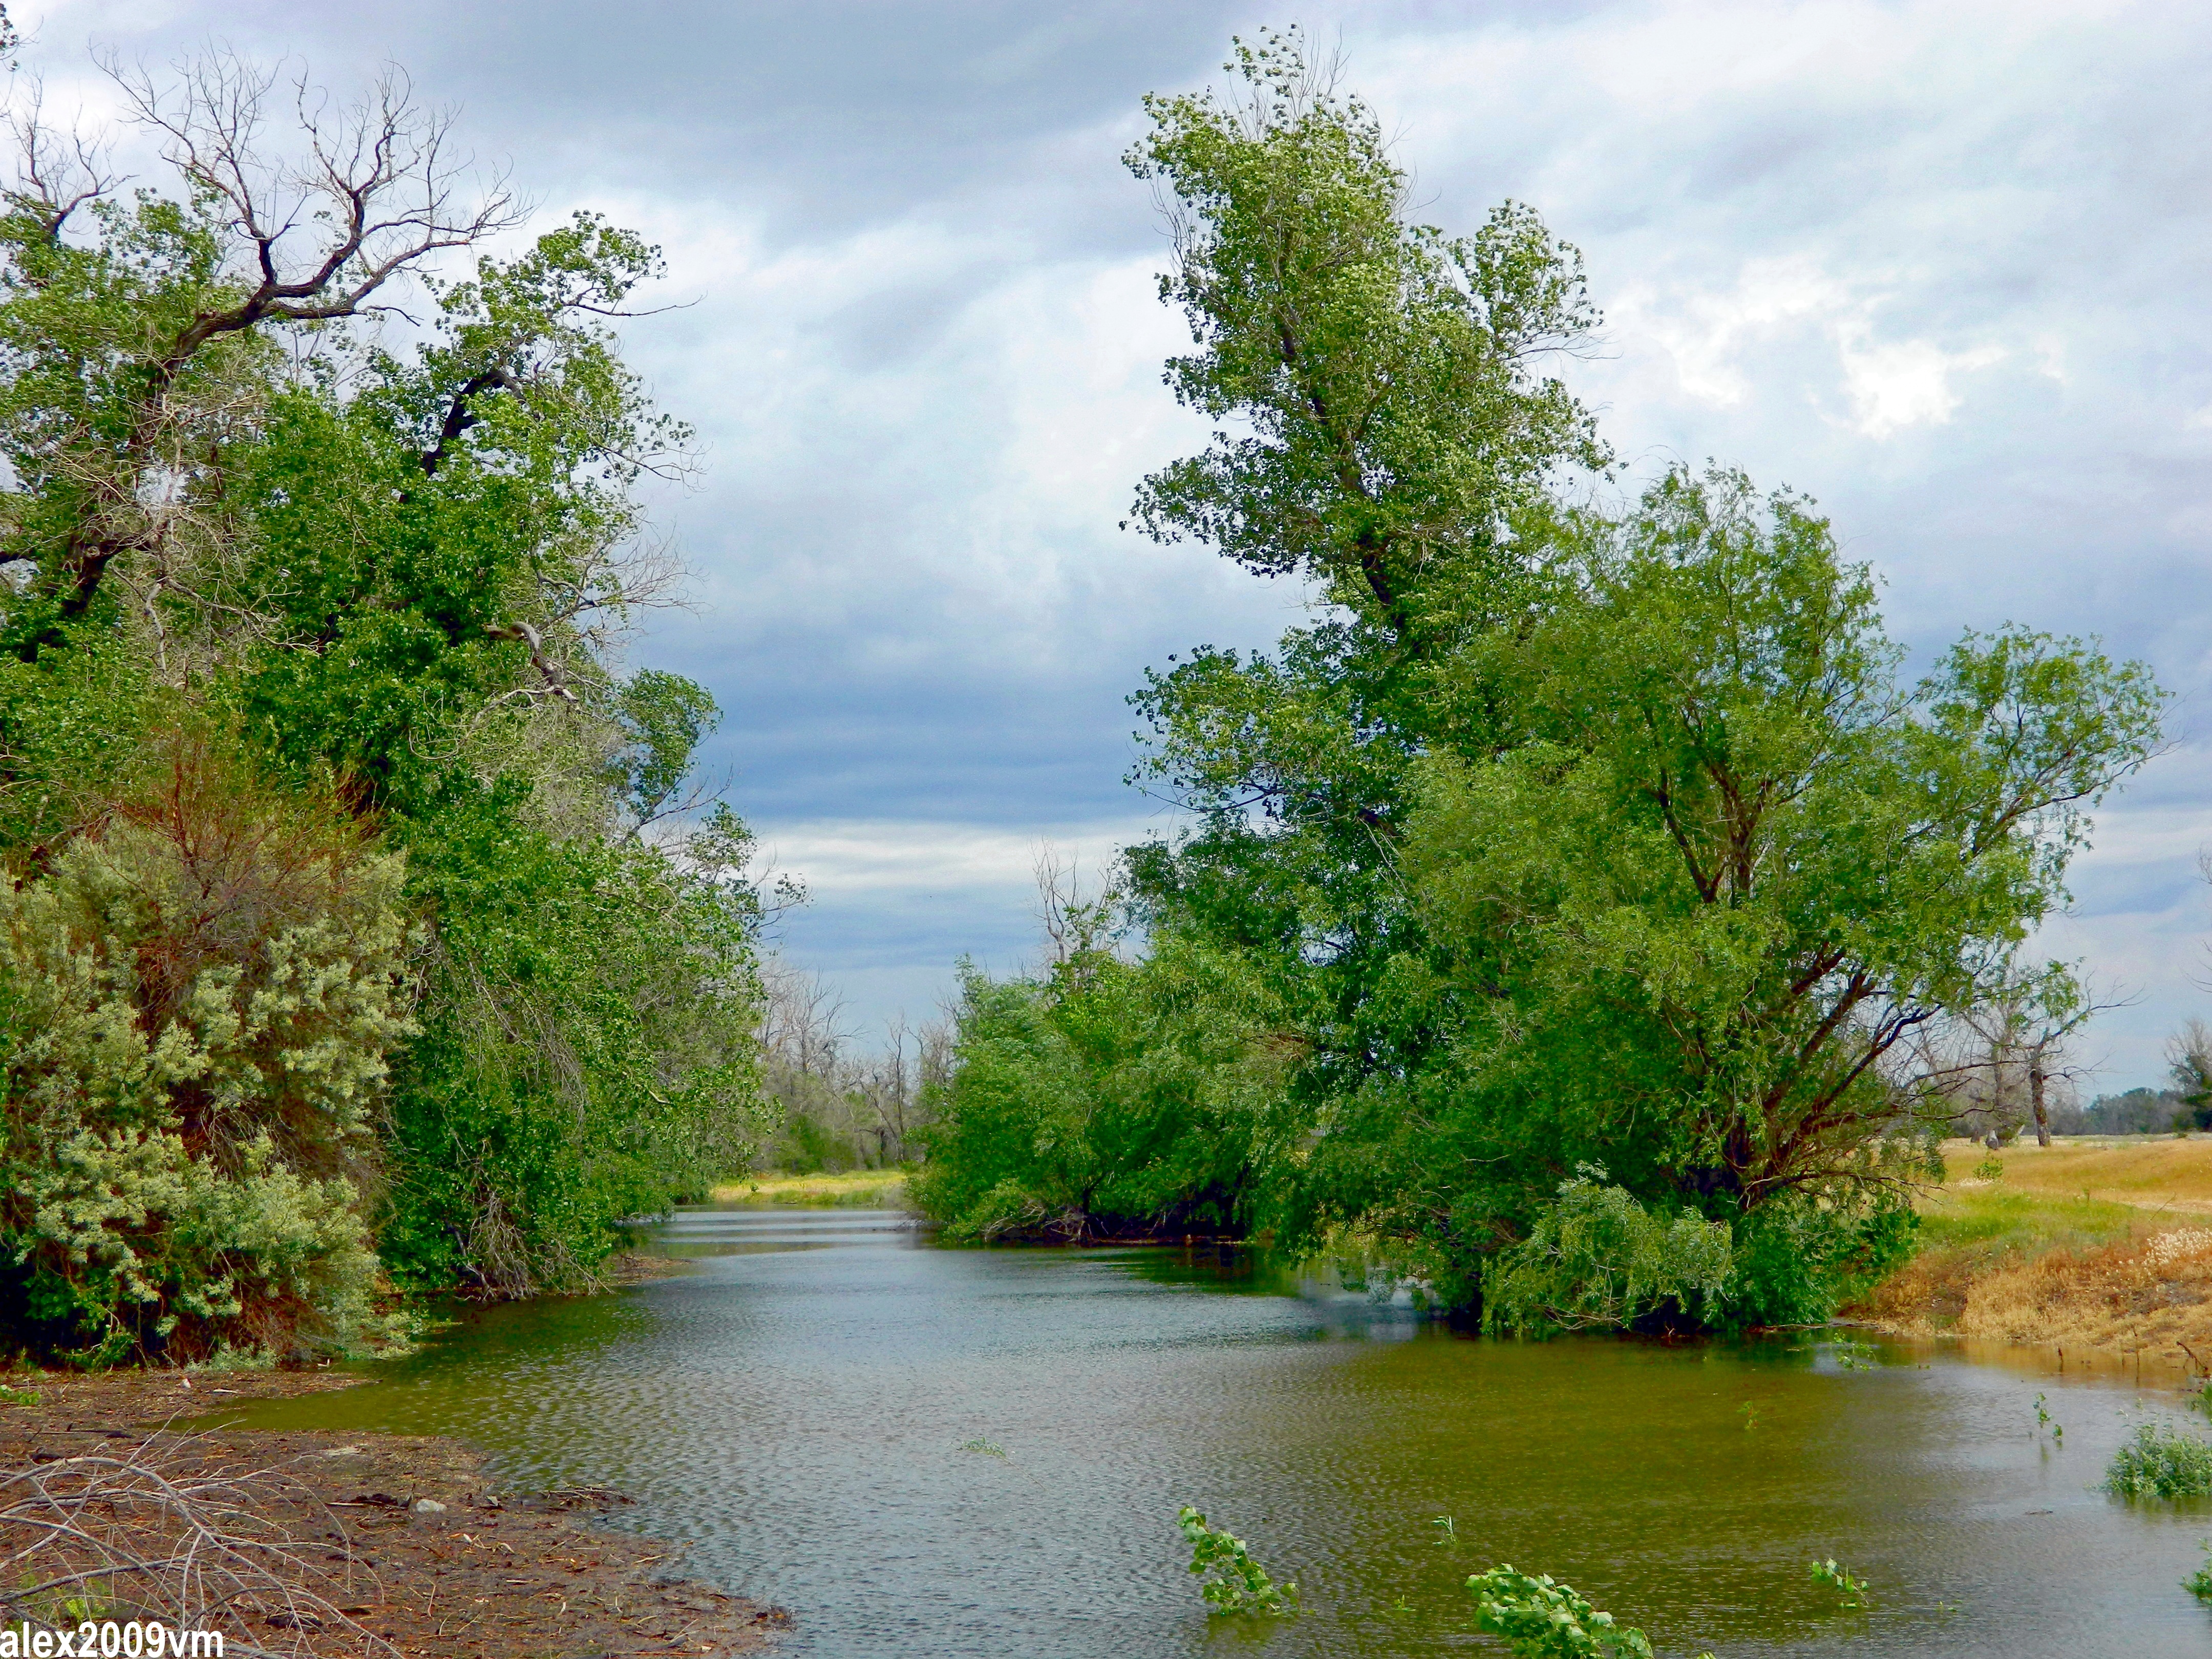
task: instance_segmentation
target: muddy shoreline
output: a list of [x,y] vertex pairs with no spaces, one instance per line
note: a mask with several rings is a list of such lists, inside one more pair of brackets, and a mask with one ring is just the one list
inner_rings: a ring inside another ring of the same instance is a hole
[[331,1654],[368,1651],[447,1659],[622,1659],[647,1655],[752,1655],[771,1650],[791,1619],[784,1611],[683,1578],[682,1547],[593,1524],[629,1504],[623,1495],[592,1487],[523,1493],[503,1489],[475,1448],[449,1437],[251,1431],[222,1424],[225,1406],[377,1382],[329,1371],[205,1374],[140,1370],[91,1375],[11,1372],[3,1381],[21,1403],[0,1404],[0,1468],[13,1469],[149,1445],[187,1472],[276,1471],[268,1484],[270,1516],[323,1577],[324,1594],[337,1613],[325,1628],[256,1628],[284,1620],[243,1614],[226,1638],[237,1644]]

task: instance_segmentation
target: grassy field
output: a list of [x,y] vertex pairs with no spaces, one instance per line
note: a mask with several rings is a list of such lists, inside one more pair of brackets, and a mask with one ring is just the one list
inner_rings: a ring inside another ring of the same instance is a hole
[[902,1205],[907,1173],[897,1169],[802,1175],[763,1171],[714,1188],[712,1195],[715,1202],[743,1206],[827,1207],[895,1208]]
[[1947,1179],[1920,1199],[1922,1249],[1917,1258],[1852,1310],[1856,1316],[1886,1328],[1917,1335],[1943,1332],[2013,1342],[2053,1343],[2074,1351],[2106,1350],[2212,1356],[2212,1140],[2146,1138],[2065,1139],[2045,1150],[2027,1143],[1991,1156],[1974,1142],[1954,1141],[1944,1146]]

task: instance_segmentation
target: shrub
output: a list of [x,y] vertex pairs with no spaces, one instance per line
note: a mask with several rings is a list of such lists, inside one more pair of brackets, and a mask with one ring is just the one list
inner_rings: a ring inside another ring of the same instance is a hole
[[1494,1332],[1527,1332],[1549,1329],[1619,1328],[1672,1304],[1718,1302],[1734,1263],[1729,1224],[1707,1221],[1692,1213],[1661,1214],[1640,1203],[1624,1188],[1606,1184],[1603,1169],[1583,1164],[1577,1176],[1559,1186],[1558,1200],[1540,1212],[1528,1237],[1486,1264],[1482,1276],[1485,1324]]
[[1873,1289],[1914,1257],[1917,1240],[1917,1218],[1909,1205],[1881,1198],[1791,1194],[1771,1200],[1747,1215],[1735,1227],[1735,1261],[1726,1291],[1726,1322],[1740,1326],[1777,1327],[1825,1325],[1840,1306]]
[[381,1180],[375,1133],[389,1050],[410,1030],[409,926],[399,902],[404,867],[320,805],[273,795],[205,736],[174,736],[152,782],[67,841],[19,885],[0,881],[0,1310],[34,1351],[101,1364],[136,1350],[190,1360],[226,1346],[284,1348],[299,1340],[345,1342],[368,1330],[378,1273],[364,1209]]
[[2159,1424],[2143,1424],[2119,1449],[2108,1470],[2104,1489],[2114,1495],[2129,1498],[2173,1498],[2212,1495],[2212,1442]]

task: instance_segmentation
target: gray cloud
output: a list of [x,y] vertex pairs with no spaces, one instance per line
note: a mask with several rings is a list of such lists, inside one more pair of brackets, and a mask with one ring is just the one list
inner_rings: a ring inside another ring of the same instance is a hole
[[[588,204],[639,224],[670,250],[672,293],[699,303],[632,330],[635,360],[711,445],[705,488],[664,504],[701,576],[698,611],[656,621],[638,650],[705,678],[729,713],[714,757],[764,831],[817,859],[818,905],[790,924],[792,953],[839,975],[864,1018],[933,1002],[961,951],[1018,961],[1030,926],[1017,848],[1030,834],[1102,837],[1142,830],[1154,807],[1120,784],[1132,755],[1125,696],[1147,665],[1194,642],[1261,643],[1298,615],[1299,595],[1244,578],[1200,550],[1158,550],[1115,531],[1135,479],[1201,435],[1158,384],[1180,330],[1151,295],[1163,243],[1146,194],[1120,169],[1143,92],[1203,84],[1232,33],[1267,20],[1246,3],[386,6],[370,11],[179,1],[27,8],[47,68],[60,75],[90,37],[156,60],[219,33],[250,52],[299,51],[335,81],[391,57],[429,94],[465,105],[465,132],[554,213]],[[1962,628],[2019,619],[2148,658],[2177,693],[2178,747],[2108,810],[2051,945],[2143,994],[2100,1033],[2112,1084],[2153,1079],[2160,1035],[2195,1006],[2212,903],[2192,866],[2212,805],[2207,710],[2212,680],[2212,352],[2200,324],[2212,290],[2211,14],[2190,4],[2030,5],[1981,1],[1528,3],[1304,7],[1397,134],[1426,218],[1468,230],[1504,195],[1530,200],[1583,249],[1608,322],[1608,355],[1569,369],[1638,477],[1669,461],[1715,456],[1819,496],[1849,549],[1882,574],[1892,623],[1923,662]]]

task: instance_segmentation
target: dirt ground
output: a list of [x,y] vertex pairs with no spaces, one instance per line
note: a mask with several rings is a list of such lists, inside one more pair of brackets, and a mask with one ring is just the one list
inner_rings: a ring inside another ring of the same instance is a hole
[[249,1431],[220,1426],[226,1402],[348,1385],[354,1380],[325,1373],[183,1374],[172,1371],[75,1376],[9,1375],[9,1395],[37,1395],[36,1403],[0,1404],[0,1468],[15,1469],[142,1445],[165,1425],[210,1417],[217,1426],[155,1441],[158,1455],[190,1474],[279,1470],[264,1487],[271,1521],[318,1578],[319,1593],[336,1619],[246,1616],[240,1623],[283,1626],[227,1632],[233,1648],[255,1644],[302,1653],[428,1656],[440,1659],[628,1659],[631,1656],[756,1654],[769,1650],[791,1620],[784,1612],[681,1578],[680,1548],[592,1524],[629,1500],[597,1488],[526,1493],[501,1491],[476,1452],[453,1439]]

